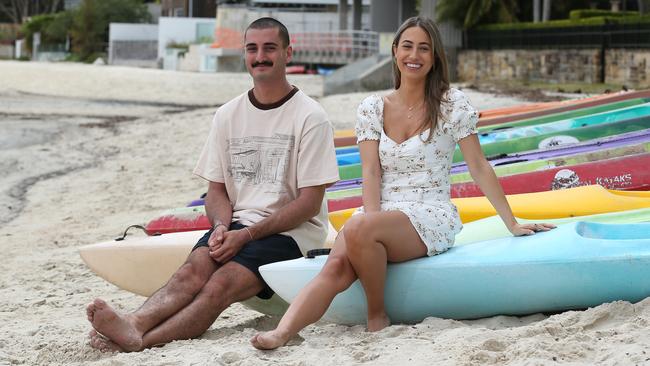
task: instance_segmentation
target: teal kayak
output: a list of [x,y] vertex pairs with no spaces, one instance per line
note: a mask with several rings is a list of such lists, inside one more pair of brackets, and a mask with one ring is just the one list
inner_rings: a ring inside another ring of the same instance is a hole
[[[630,224],[610,224],[575,222],[566,224],[548,232],[540,232],[532,236],[503,238],[452,248],[440,255],[388,265],[385,289],[385,302],[387,314],[393,323],[415,323],[429,317],[460,319],[471,319],[502,315],[519,315],[587,308],[618,300],[637,302],[650,295],[650,223]],[[261,266],[259,270],[266,283],[285,301],[291,302],[302,288],[320,271],[326,260],[325,255],[312,258],[303,258]],[[337,295],[323,317],[325,321],[343,324],[365,324],[367,315],[366,298],[362,287],[357,280],[348,289]]]
[[479,140],[481,144],[515,139],[525,137],[541,135],[556,132],[564,131],[582,127],[593,126],[641,117],[650,116],[650,103],[644,104],[591,115],[573,119],[560,120],[555,122],[528,126],[521,127],[505,130],[498,130],[485,133],[479,134]]

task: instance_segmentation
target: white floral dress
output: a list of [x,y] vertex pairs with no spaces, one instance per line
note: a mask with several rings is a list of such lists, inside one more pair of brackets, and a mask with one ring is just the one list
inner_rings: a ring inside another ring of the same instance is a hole
[[[361,102],[358,108],[355,130],[358,142],[369,140],[379,140],[378,152],[382,171],[380,201],[382,211],[398,210],[406,214],[428,249],[428,255],[434,255],[445,251],[453,245],[456,234],[461,231],[462,226],[457,209],[451,201],[450,192],[450,171],[454,152],[457,141],[471,134],[477,133],[478,112],[472,107],[467,97],[459,90],[452,88],[445,95],[448,102],[441,105],[442,116],[430,142],[423,142],[431,131],[429,129],[399,144],[390,139],[384,132],[383,123],[383,99],[376,95],[369,96]],[[363,212],[362,206],[354,214],[359,214]]]

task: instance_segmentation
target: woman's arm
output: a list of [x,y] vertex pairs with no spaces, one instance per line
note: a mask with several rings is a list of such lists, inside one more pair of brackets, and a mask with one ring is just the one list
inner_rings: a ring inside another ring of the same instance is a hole
[[362,197],[364,209],[365,212],[376,212],[380,211],[380,196],[381,170],[378,152],[379,142],[378,140],[365,140],[360,142],[359,143],[359,148],[361,160],[362,174]]
[[470,173],[473,179],[479,186],[484,194],[493,206],[507,227],[513,235],[530,235],[537,231],[548,231],[556,225],[548,224],[519,224],[513,214],[510,206],[506,199],[501,186],[492,167],[485,158],[480,146],[478,138],[476,134],[472,134],[459,140],[458,143],[468,167]]

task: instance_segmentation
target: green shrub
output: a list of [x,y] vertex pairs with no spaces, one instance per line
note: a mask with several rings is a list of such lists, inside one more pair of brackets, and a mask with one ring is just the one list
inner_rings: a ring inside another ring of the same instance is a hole
[[40,32],[41,34],[41,43],[46,44],[65,43],[72,24],[73,11],[68,11],[51,14],[44,14],[35,16],[21,26],[21,31],[25,36],[27,48],[31,49],[33,41],[33,34]]
[[479,30],[511,30],[534,29],[570,27],[583,26],[599,26],[607,24],[622,24],[641,23],[645,24],[650,23],[650,15],[646,15],[642,16],[614,17],[598,17],[582,18],[574,20],[570,19],[556,20],[535,23],[533,22],[509,23],[490,24],[478,27]]
[[615,17],[638,16],[640,13],[633,11],[627,11],[613,12],[608,10],[594,9],[579,9],[570,11],[569,18],[571,20],[575,20],[587,18],[600,17]]

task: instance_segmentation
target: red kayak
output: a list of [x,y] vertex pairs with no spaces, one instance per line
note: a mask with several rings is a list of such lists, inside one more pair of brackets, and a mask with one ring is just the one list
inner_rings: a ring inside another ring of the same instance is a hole
[[203,206],[196,206],[170,210],[151,220],[145,227],[145,232],[149,235],[156,235],[177,232],[199,230],[207,230],[211,228],[211,225],[207,217]]
[[[511,175],[498,178],[505,194],[513,194],[539,192],[586,185],[598,184],[608,189],[623,190],[650,190],[650,153],[643,153],[634,155],[554,168],[531,172]],[[451,184],[451,194],[452,198],[484,196],[477,183],[471,182]],[[328,200],[328,208],[330,212],[362,206],[362,196],[353,196],[344,198]]]
[[[506,195],[514,194],[538,192],[598,184],[608,189],[621,190],[650,190],[650,153],[640,154],[573,165],[501,177],[498,179]],[[472,182],[452,184],[451,193],[452,197],[467,197],[484,196],[477,183]]]

